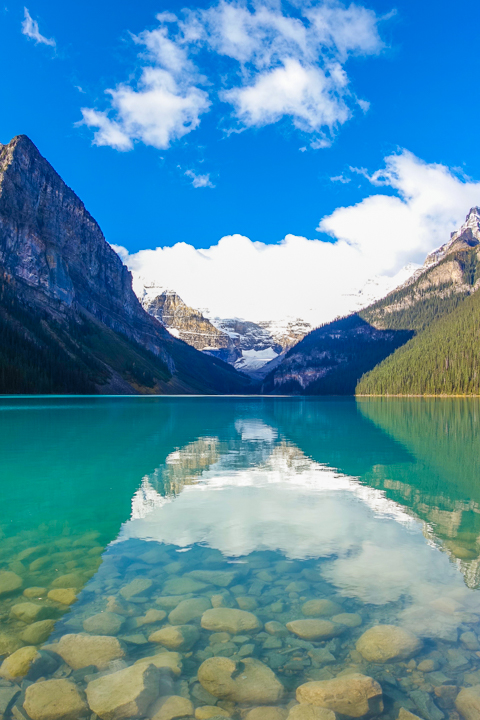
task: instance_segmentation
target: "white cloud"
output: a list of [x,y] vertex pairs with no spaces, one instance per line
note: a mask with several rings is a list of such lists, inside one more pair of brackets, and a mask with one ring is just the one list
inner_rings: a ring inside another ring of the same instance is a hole
[[342,184],[347,184],[351,182],[351,178],[350,178],[342,173],[341,175],[331,177],[330,180],[333,182],[338,182]]
[[32,19],[28,10],[25,6],[24,11],[24,19],[22,23],[22,33],[31,39],[35,40],[36,43],[44,44],[53,47],[57,46],[54,38],[47,38],[42,35],[39,30],[38,22]]
[[184,174],[192,180],[192,184],[194,188],[205,188],[203,187],[213,188],[216,186],[211,182],[209,174],[198,174],[191,170],[187,170]]
[[[132,148],[134,140],[140,140],[145,144],[161,149],[168,148],[172,141],[181,137],[199,125],[199,115],[209,108],[206,92],[194,86],[182,87],[175,78],[173,72],[160,68],[148,67],[143,70],[138,86],[134,88],[129,85],[122,85],[107,91],[111,98],[111,104],[117,119],[111,120],[106,113],[82,107],[83,124],[98,128],[94,137],[94,142],[99,145],[108,145],[119,150],[128,150]],[[174,65],[176,58],[170,56],[167,61]]]
[[385,158],[385,167],[369,176],[371,183],[391,194],[373,194],[356,205],[338,209],[320,222],[319,229],[332,236],[332,242],[290,235],[277,244],[265,244],[237,234],[224,237],[215,245],[201,251],[184,242],[173,246],[142,250],[130,256],[124,248],[121,257],[135,274],[135,290],[141,294],[144,282],[174,289],[192,307],[205,309],[220,317],[241,317],[251,320],[282,320],[288,317],[300,317],[316,325],[355,310],[382,296],[404,279],[405,275],[395,275],[406,262],[423,262],[426,254],[448,240],[450,232],[460,225],[469,209],[480,201],[480,184],[455,176],[446,166],[426,163],[406,151]]
[[[351,91],[344,65],[350,55],[377,55],[384,47],[378,32],[379,17],[372,11],[354,4],[347,7],[338,0],[325,0],[315,7],[305,0],[301,0],[290,13],[287,4],[284,10],[278,1],[261,0],[250,7],[246,1],[221,0],[207,10],[185,10],[181,19],[167,12],[157,15],[158,28],[140,33],[132,38],[142,49],[138,59],[141,66],[140,81],[121,84],[107,91],[111,98],[111,107],[105,111],[83,109],[84,123],[97,129],[94,142],[123,150],[131,148],[136,140],[162,149],[197,127],[201,117],[215,101],[221,100],[231,106],[232,128],[238,130],[275,123],[289,117],[295,128],[311,135],[311,146],[315,149],[328,146],[337,127],[346,122],[357,104],[364,112],[368,106],[367,101],[357,100]],[[129,140],[118,142],[119,132]]]
[[247,126],[261,126],[277,122],[284,116],[291,116],[294,126],[306,132],[320,131],[322,127],[333,128],[336,123],[342,124],[348,119],[350,112],[343,98],[339,97],[336,93],[347,85],[346,75],[341,68],[335,67],[331,73],[315,67],[304,68],[297,60],[287,58],[282,66],[258,75],[253,85],[232,89],[223,93],[222,98],[233,105],[240,121]]
[[459,177],[446,166],[439,164],[428,164],[404,149],[385,158],[385,167],[369,175],[365,169],[351,169],[366,177],[373,186],[388,188],[394,195],[372,195],[356,205],[338,209],[320,222],[318,230],[329,234],[337,240],[346,242],[353,248],[357,248],[377,271],[388,272],[397,271],[406,261],[422,262],[428,252],[447,241],[451,232],[457,228],[470,208],[480,203],[480,184]]

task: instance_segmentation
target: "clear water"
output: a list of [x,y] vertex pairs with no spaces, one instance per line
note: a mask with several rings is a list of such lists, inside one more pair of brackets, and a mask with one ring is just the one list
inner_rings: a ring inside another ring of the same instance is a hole
[[[0,716],[24,718],[29,686],[54,678],[75,683],[85,705],[70,717],[91,717],[84,693],[89,683],[127,668],[142,658],[178,650],[176,673],[161,670],[156,695],[189,699],[184,715],[160,714],[158,699],[136,712],[126,709],[106,717],[207,717],[205,706],[217,708],[208,712],[244,718],[248,710],[261,704],[257,697],[243,702],[210,695],[198,681],[198,669],[208,658],[231,658],[236,665],[233,677],[245,670],[244,658],[254,658],[270,668],[284,688],[282,698],[266,703],[279,709],[276,716],[263,711],[256,718],[285,718],[295,703],[296,689],[305,683],[360,673],[378,680],[383,692],[383,718],[396,718],[402,706],[426,720],[456,719],[455,698],[460,688],[480,685],[480,551],[479,404],[478,400],[155,398],[4,398],[0,400],[0,593],[5,571],[20,578],[22,585],[0,595],[0,658],[5,660],[0,680]],[[409,656],[371,663],[355,647],[360,636],[374,625],[395,625],[414,635],[421,642]],[[57,644],[65,634],[117,636],[120,656],[101,666],[60,657]],[[197,616],[181,620],[173,613],[172,623],[194,626],[194,642],[169,648],[151,636],[169,624],[169,615],[183,599],[202,598]],[[287,623],[310,616],[304,603],[320,599],[332,601],[320,619],[334,623],[334,637],[305,639],[284,628]],[[257,628],[244,630],[205,629],[201,609],[210,607],[242,609],[257,617]],[[7,673],[9,654],[35,642],[41,657],[15,677]],[[9,690],[11,698],[2,710],[2,694]],[[61,717],[47,708],[45,719]]]

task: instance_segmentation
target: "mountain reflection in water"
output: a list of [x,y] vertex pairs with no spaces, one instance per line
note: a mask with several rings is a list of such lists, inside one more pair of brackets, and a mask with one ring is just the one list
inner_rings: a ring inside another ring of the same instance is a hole
[[[384,716],[393,718],[401,705],[430,720],[441,720],[454,702],[435,694],[436,684],[469,685],[480,683],[480,659],[471,637],[469,648],[459,638],[479,632],[480,600],[480,487],[477,468],[480,444],[478,400],[235,398],[98,398],[3,399],[0,403],[1,488],[5,511],[0,527],[0,571],[14,572],[23,582],[18,591],[0,595],[0,654],[5,656],[21,645],[29,645],[26,619],[14,608],[27,597],[49,609],[56,623],[49,643],[66,634],[84,632],[99,614],[120,616],[118,636],[126,648],[125,667],[152,653],[151,633],[169,621],[158,621],[146,630],[140,621],[152,608],[172,610],[173,596],[185,599],[201,596],[209,606],[250,607],[263,624],[274,621],[284,624],[302,616],[301,605],[318,597],[330,598],[342,612],[360,618],[361,626],[351,627],[339,638],[311,643],[288,637],[275,648],[259,634],[224,646],[224,655],[235,659],[244,647],[278,674],[291,701],[297,686],[310,680],[331,678],[351,668],[378,679],[387,699]],[[447,678],[407,675],[407,663],[395,664],[395,684],[382,665],[366,665],[354,644],[368,627],[379,624],[399,625],[422,639],[424,657]],[[183,673],[169,693],[191,698],[197,707],[203,703],[192,692],[200,663],[217,654],[198,617],[190,621],[201,630],[193,650],[183,653]],[[236,578],[219,589],[197,581],[197,590],[188,589],[190,573],[201,569],[233,571]],[[69,606],[49,594],[52,589],[71,589],[79,599]],[[146,581],[144,593],[125,598],[122,588],[138,580]],[[314,660],[317,645],[333,657],[326,666]],[[289,642],[296,648],[297,664],[288,665]],[[464,659],[456,663],[449,656],[452,649]],[[167,591],[170,586],[187,589],[176,594]],[[241,708],[223,705],[234,716]]]

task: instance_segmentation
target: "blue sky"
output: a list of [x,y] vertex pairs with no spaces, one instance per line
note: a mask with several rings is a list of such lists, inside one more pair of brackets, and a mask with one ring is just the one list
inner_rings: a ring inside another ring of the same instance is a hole
[[[326,239],[321,230],[354,245],[359,243],[345,217],[358,225],[357,215],[335,215],[336,208],[350,208],[374,195],[398,196],[411,212],[409,186],[416,183],[416,168],[429,167],[449,176],[453,184],[447,195],[458,195],[446,216],[428,230],[430,236],[410,245],[374,271],[394,273],[405,260],[419,261],[443,230],[446,236],[468,209],[467,204],[480,193],[473,181],[480,180],[479,162],[477,82],[480,56],[472,29],[478,25],[480,11],[476,2],[461,0],[455,4],[413,0],[374,0],[352,6],[338,2],[294,3],[259,2],[249,5],[230,1],[189,5],[173,0],[144,0],[140,2],[26,0],[30,19],[25,26],[24,4],[8,1],[0,13],[0,143],[25,132],[79,196],[102,227],[108,241],[133,252],[183,242],[198,248],[210,248],[226,235],[240,234],[255,242],[278,244],[287,235]],[[173,119],[172,131],[142,124],[152,108],[140,108],[146,88],[164,89],[173,82],[178,97],[188,97],[190,119],[196,127],[188,132]],[[227,49],[221,13],[241,10],[250,23],[234,49]],[[273,75],[294,85],[305,80],[309,101],[272,98],[277,90]],[[415,159],[402,181],[397,165],[386,180],[378,172],[404,149]],[[306,31],[308,48],[301,50],[286,37],[293,26]],[[422,217],[430,216],[427,174],[419,194]],[[373,218],[380,227],[390,217],[384,211]],[[362,222],[369,224],[368,207],[362,205]],[[324,25],[315,33],[311,30],[315,19]],[[156,80],[146,80],[146,72],[158,73]],[[326,82],[326,91],[318,92],[318,82]],[[99,134],[101,118],[109,125]],[[432,206],[443,206],[443,197],[437,198]],[[334,217],[319,229],[321,219]],[[88,124],[81,125],[83,107]],[[184,23],[181,27],[166,12]]]

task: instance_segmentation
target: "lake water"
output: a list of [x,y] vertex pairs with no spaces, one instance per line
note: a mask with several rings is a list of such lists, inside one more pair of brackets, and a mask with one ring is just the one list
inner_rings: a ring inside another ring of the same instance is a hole
[[334,715],[318,707],[335,709],[341,718],[370,714],[394,720],[402,708],[426,720],[473,720],[480,717],[480,482],[480,405],[478,400],[242,398],[23,398],[0,398],[0,717],[52,720],[143,718],[244,718],[254,720],[333,720]]

